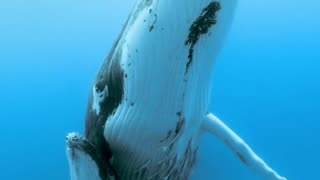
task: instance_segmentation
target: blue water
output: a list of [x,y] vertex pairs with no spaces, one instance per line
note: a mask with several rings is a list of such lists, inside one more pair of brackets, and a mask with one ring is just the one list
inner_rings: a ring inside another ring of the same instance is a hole
[[[66,1],[14,0],[6,1],[0,0],[0,176],[0,180],[63,180],[69,178],[64,148],[64,136],[68,131],[83,131],[83,121],[89,88],[101,63],[121,28],[132,6],[133,0],[97,0],[93,1],[75,0]],[[235,20],[217,61],[213,79],[213,90],[211,110],[222,119],[241,136],[275,169],[290,180],[319,179],[320,145],[320,16],[319,11],[320,1],[312,0],[253,0],[241,0],[238,4]],[[219,141],[210,135],[205,135],[202,141],[199,160],[192,179],[243,180],[258,180],[259,178],[250,171]]]

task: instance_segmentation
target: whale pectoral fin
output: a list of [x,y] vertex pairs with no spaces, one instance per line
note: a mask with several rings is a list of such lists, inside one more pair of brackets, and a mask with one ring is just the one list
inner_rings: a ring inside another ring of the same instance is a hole
[[77,133],[69,133],[66,137],[66,151],[70,172],[71,180],[112,180],[116,179],[116,175],[113,171],[109,162],[102,162],[99,158],[99,156],[94,146],[84,137]]
[[270,180],[286,180],[286,178],[282,177],[264,162],[250,147],[247,143],[234,132],[218,118],[214,114],[208,113],[203,121],[202,126],[202,130],[209,132],[217,137],[221,140],[230,148],[232,152],[236,154],[241,161],[255,172],[265,179]]

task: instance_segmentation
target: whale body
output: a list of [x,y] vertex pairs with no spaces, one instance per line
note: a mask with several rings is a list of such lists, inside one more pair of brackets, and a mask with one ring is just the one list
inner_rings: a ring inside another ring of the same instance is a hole
[[137,0],[122,32],[102,65],[89,95],[84,137],[74,132],[67,136],[67,155],[70,169],[71,179],[77,180],[94,179],[187,179],[190,175],[197,158],[200,138],[203,132],[210,132],[220,139],[249,167],[266,179],[284,179],[268,166],[261,158],[257,156],[249,146],[219,119],[208,111],[211,88],[211,80],[215,59],[221,47],[232,20],[237,0]]

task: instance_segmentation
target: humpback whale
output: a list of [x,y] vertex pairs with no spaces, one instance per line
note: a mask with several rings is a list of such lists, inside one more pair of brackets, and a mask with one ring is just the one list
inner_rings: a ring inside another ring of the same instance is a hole
[[219,139],[249,168],[260,175],[263,179],[272,180],[286,180],[269,166],[252,150],[248,144],[218,118],[208,110],[211,88],[211,77],[216,57],[223,43],[224,38],[231,24],[237,0],[137,0],[129,17],[123,29],[107,57],[103,63],[90,92],[87,109],[84,136],[77,133],[69,133],[66,138],[66,148],[70,171],[71,179],[76,180],[135,179],[188,179],[197,158],[200,138],[203,132],[209,132]]

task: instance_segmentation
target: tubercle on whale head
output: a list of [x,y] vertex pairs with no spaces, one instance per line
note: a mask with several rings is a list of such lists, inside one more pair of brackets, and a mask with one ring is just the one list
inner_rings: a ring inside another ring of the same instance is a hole
[[[123,81],[124,77],[122,68],[120,66],[119,62],[119,58],[121,58],[121,52],[116,49],[117,46],[114,46],[111,50],[109,56],[105,60],[101,67],[93,86],[90,92],[88,102],[86,115],[85,122],[85,133],[84,137],[90,146],[94,147],[94,153],[91,155],[97,163],[101,177],[105,177],[110,175],[117,177],[117,173],[109,163],[112,158],[113,154],[110,148],[108,141],[104,137],[104,130],[107,119],[112,115],[119,105],[123,100]],[[106,171],[107,168],[110,171]]]

